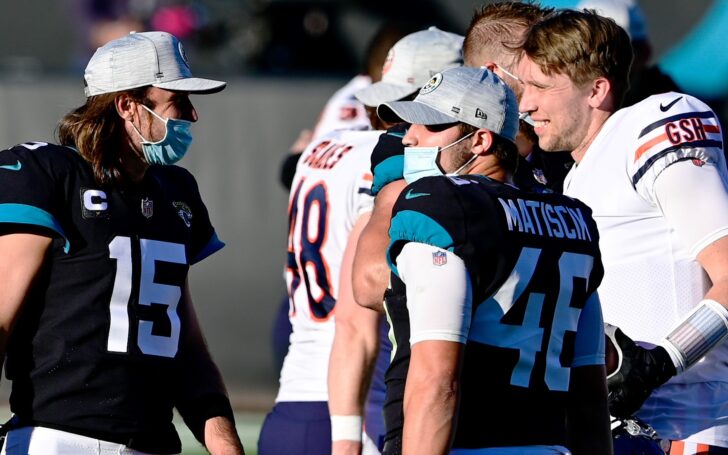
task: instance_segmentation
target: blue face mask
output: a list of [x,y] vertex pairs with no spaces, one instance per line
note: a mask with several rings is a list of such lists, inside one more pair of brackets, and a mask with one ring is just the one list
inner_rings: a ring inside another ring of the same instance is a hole
[[169,118],[165,119],[161,117],[146,106],[141,105],[154,116],[165,123],[166,127],[166,132],[164,138],[156,142],[151,142],[145,139],[134,125],[132,125],[137,133],[142,138],[142,149],[147,162],[150,164],[171,165],[176,163],[184,157],[192,142],[192,135],[190,131],[191,125],[190,121]]
[[454,142],[444,147],[404,147],[404,162],[403,177],[408,185],[424,177],[446,175],[457,175],[478,156],[474,155],[465,164],[452,173],[447,174],[441,169],[437,163],[438,154],[442,151],[459,143],[474,134],[473,131]]

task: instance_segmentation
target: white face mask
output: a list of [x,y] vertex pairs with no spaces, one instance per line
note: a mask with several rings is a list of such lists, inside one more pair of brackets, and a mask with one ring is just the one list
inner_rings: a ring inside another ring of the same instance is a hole
[[448,176],[457,175],[478,156],[474,155],[465,164],[452,173],[447,174],[441,169],[437,163],[437,158],[439,153],[461,142],[476,133],[473,131],[450,144],[444,147],[404,147],[404,162],[403,177],[408,185],[421,178],[429,176],[448,175]]

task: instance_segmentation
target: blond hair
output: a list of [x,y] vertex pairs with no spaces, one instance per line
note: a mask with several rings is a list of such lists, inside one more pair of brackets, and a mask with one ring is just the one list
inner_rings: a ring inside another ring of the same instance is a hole
[[530,28],[522,45],[522,52],[537,65],[545,75],[558,74],[566,74],[575,85],[582,85],[602,76],[610,82],[615,109],[620,106],[629,87],[629,73],[633,57],[632,47],[627,33],[611,19],[600,16],[594,10],[558,10]]

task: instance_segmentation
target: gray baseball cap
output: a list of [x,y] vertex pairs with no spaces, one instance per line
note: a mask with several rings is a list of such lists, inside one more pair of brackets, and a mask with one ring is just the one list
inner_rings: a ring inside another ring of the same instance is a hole
[[435,75],[421,88],[419,93],[413,101],[401,101],[385,103],[378,107],[377,114],[382,120],[390,122],[404,122],[423,125],[436,125],[460,122],[480,128],[484,128],[509,140],[514,142],[519,126],[518,104],[514,92],[497,75],[485,68],[458,67],[449,69]]
[[399,40],[390,50],[383,66],[381,81],[375,83],[355,93],[355,97],[365,105],[375,107],[382,103],[401,99],[414,93],[436,73],[450,67],[461,66],[463,62],[462,51],[463,36],[443,31],[431,26],[426,30],[419,31],[408,35]]
[[86,97],[146,86],[152,86],[170,90],[202,94],[218,92],[225,88],[226,82],[193,77],[181,42],[174,36],[165,32],[153,32],[133,33],[112,41],[97,49],[87,65],[84,75]]

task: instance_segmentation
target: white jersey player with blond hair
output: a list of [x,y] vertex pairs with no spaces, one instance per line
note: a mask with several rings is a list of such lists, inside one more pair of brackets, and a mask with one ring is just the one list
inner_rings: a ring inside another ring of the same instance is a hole
[[[591,11],[561,10],[530,28],[521,48],[522,53],[517,72],[525,87],[519,108],[531,116],[541,148],[548,151],[569,150],[576,163],[564,181],[564,193],[589,205],[598,227],[605,274],[599,290],[605,322],[622,327],[606,332],[623,355],[608,379],[610,414],[628,420],[633,414],[655,428],[660,436],[673,441],[670,455],[728,453],[728,445],[728,299],[728,178],[721,129],[715,113],[704,103],[690,95],[673,92],[654,95],[628,108],[618,109],[628,86],[628,68],[633,55],[628,35],[616,23]],[[619,453],[619,439],[615,438],[615,453]]]
[[[653,96],[631,107],[618,111],[607,120],[582,160],[567,176],[564,186],[565,194],[588,202],[600,229],[602,255],[605,267],[605,276],[599,289],[605,321],[618,326],[630,337],[665,348],[679,368],[685,362],[670,339],[664,338],[687,317],[704,297],[712,283],[696,258],[705,247],[728,235],[728,174],[722,147],[721,131],[716,115],[707,105],[691,96],[672,92]],[[644,404],[637,415],[650,424],[663,436],[715,445],[728,445],[728,426],[721,425],[701,433],[705,428],[713,427],[728,415],[728,344],[720,343],[699,362],[657,389]],[[722,305],[709,301],[707,309],[725,318],[727,313]],[[693,407],[700,402],[700,413],[685,413],[685,409]],[[672,338],[686,337],[678,331]]]

